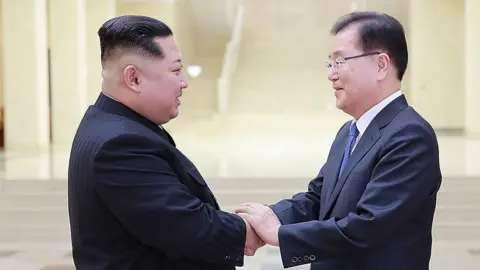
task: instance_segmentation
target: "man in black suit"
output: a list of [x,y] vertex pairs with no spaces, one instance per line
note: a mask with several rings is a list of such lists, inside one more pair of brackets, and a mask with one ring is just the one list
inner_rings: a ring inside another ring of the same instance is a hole
[[103,83],[103,91],[94,105],[89,107],[79,126],[73,142],[70,159],[68,178],[68,199],[74,262],[78,270],[144,270],[148,269],[177,270],[228,270],[244,264],[244,255],[252,255],[262,243],[249,224],[237,214],[221,211],[207,184],[191,161],[176,148],[173,139],[161,126],[177,116],[183,89],[187,88],[187,80],[182,68],[181,55],[169,27],[160,21],[145,16],[120,16],[107,21],[98,31],[100,40]]
[[439,163],[439,152],[436,136],[432,128],[407,102],[400,90],[401,82],[407,67],[408,52],[403,28],[397,20],[387,15],[373,12],[359,12],[345,15],[333,27],[333,50],[327,65],[329,79],[333,84],[337,107],[354,118],[341,127],[334,141],[327,159],[316,178],[311,181],[306,192],[297,194],[291,199],[283,200],[269,207],[256,203],[247,203],[238,207],[237,212],[246,218],[266,243],[280,247],[282,261],[285,268],[311,263],[311,269],[320,270],[378,270],[382,269],[397,270],[429,270],[432,241],[431,233],[437,195],[442,179]]

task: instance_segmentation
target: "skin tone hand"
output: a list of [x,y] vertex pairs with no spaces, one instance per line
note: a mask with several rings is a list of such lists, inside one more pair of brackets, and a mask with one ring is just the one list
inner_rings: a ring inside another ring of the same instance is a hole
[[252,227],[249,223],[245,218],[245,215],[241,214],[238,215],[243,218],[245,222],[247,231],[246,241],[244,253],[247,256],[253,256],[258,248],[259,248],[265,245],[265,242],[260,238]]
[[280,221],[275,214],[272,209],[265,205],[258,203],[245,203],[238,206],[235,212],[250,223],[250,224],[261,239],[268,244],[274,246],[279,246],[278,232],[281,225]]

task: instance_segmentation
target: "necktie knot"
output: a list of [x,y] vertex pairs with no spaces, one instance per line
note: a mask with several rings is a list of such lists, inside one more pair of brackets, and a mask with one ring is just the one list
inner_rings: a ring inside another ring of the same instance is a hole
[[357,128],[356,123],[352,123],[350,127],[350,131],[349,135],[354,137],[355,139],[358,136],[359,132]]

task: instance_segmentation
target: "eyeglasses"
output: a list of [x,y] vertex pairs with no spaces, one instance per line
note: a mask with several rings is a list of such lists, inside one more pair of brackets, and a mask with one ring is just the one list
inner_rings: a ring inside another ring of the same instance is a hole
[[380,54],[382,52],[367,52],[369,53],[365,53],[358,55],[347,57],[338,57],[335,59],[330,59],[330,60],[326,62],[326,68],[329,75],[332,72],[336,72],[345,66],[346,62],[346,61],[357,58],[374,55]]

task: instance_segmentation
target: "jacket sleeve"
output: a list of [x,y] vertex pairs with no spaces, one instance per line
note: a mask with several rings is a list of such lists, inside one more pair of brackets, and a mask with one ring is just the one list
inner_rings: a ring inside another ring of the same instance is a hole
[[275,204],[270,206],[279,219],[282,224],[292,224],[312,220],[318,220],[319,216],[320,202],[320,196],[323,184],[323,167],[316,178],[315,178],[309,183],[307,192],[302,192],[295,195],[290,199],[282,200]]
[[[312,180],[310,182],[308,186],[307,192],[302,192],[295,195],[290,199],[286,199],[270,206],[279,219],[282,224],[291,224],[314,220],[319,220],[319,213],[321,205],[321,194],[323,186],[325,165],[323,165],[317,176]],[[337,139],[340,133],[340,132],[351,122],[346,122],[341,126],[336,135]]]
[[159,250],[171,259],[187,258],[216,264],[243,265],[246,234],[246,224],[239,216],[228,212],[218,211],[209,205],[203,203],[186,188],[180,181],[164,158],[165,154],[157,151],[158,146],[148,139],[137,135],[126,134],[115,138],[105,143],[97,153],[94,162],[94,175],[96,182],[96,191],[107,206],[126,229],[141,242]]
[[[355,212],[351,212],[344,218],[333,218],[323,221],[314,220],[295,224],[281,226],[279,232],[279,240],[282,259],[285,268],[346,255],[374,248],[388,240],[388,238],[408,222],[417,212],[418,206],[427,203],[435,198],[441,182],[441,174],[439,165],[438,148],[434,135],[422,126],[416,125],[409,125],[393,136],[380,152],[379,160],[374,169],[370,180],[358,204]],[[309,258],[297,261],[293,258],[301,258]]]

